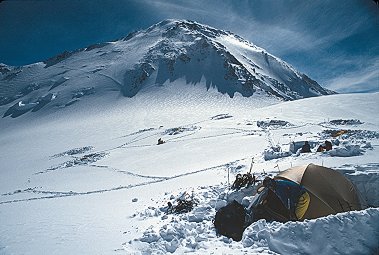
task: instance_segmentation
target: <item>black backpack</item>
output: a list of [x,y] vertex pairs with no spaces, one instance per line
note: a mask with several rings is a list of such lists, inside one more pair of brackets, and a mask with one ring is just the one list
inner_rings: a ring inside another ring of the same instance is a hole
[[217,233],[233,239],[235,241],[239,241],[242,239],[242,235],[244,230],[245,218],[245,210],[243,206],[239,203],[234,200],[224,207],[220,208],[217,212],[214,221],[214,225],[216,229]]

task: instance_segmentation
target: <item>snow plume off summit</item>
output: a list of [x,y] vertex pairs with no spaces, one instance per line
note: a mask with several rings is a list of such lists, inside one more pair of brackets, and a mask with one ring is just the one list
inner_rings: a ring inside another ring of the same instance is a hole
[[175,20],[165,20],[144,30],[132,33],[118,41],[97,44],[71,52],[65,52],[42,62],[20,67],[13,67],[0,64],[0,105],[5,110],[0,113],[3,117],[15,117],[42,109],[66,107],[88,98],[106,93],[120,93],[126,97],[132,97],[142,91],[147,92],[154,88],[161,87],[179,80],[184,84],[206,86],[207,91],[212,88],[233,98],[236,93],[246,97],[263,95],[281,100],[292,100],[335,93],[323,88],[319,84],[278,58],[232,33],[217,29],[191,21]]

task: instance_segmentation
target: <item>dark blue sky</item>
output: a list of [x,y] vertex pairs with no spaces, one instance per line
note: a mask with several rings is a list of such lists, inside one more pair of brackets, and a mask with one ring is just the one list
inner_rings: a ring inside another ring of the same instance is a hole
[[193,0],[189,1],[179,0],[52,0],[7,0],[0,3],[0,62],[11,65],[22,65],[44,60],[65,50],[73,50],[95,43],[113,40],[124,36],[133,31],[145,28],[164,19],[171,18],[190,19],[238,34],[291,64],[298,70],[307,74],[325,87],[341,92],[358,92],[379,91],[379,9],[372,0],[228,0]]

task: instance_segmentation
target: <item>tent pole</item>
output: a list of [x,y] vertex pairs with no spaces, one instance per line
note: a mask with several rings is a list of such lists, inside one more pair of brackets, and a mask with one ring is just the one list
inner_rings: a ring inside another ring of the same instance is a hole
[[230,192],[230,187],[229,174],[230,169],[228,166],[228,189],[227,196],[227,200],[228,202],[229,190]]

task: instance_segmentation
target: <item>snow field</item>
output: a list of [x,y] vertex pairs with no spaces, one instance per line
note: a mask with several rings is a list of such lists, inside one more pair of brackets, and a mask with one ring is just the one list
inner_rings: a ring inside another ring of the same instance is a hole
[[[195,254],[214,253],[252,254],[295,253],[368,253],[376,249],[374,240],[378,240],[377,208],[340,214],[310,221],[282,224],[259,221],[246,229],[243,242],[233,242],[227,238],[216,236],[212,222],[216,209],[226,204],[228,171],[231,183],[237,173],[244,173],[249,170],[252,156],[254,160],[253,172],[259,176],[264,172],[272,175],[291,166],[309,163],[323,164],[343,172],[355,183],[370,206],[378,206],[378,167],[377,154],[379,123],[373,110],[378,99],[378,94],[332,96],[302,100],[263,107],[265,99],[250,100],[240,97],[226,100],[227,96],[212,97],[213,92],[190,95],[192,89],[204,89],[183,85],[183,92],[168,96],[172,87],[167,85],[160,96],[156,91],[143,93],[135,98],[116,100],[113,105],[107,104],[109,98],[95,97],[87,101],[81,101],[71,109],[63,110],[52,119],[42,114],[31,118],[27,115],[14,119],[2,119],[0,123],[3,131],[0,136],[1,155],[0,204],[0,252],[6,254],[112,254],[158,254],[191,252]],[[286,152],[291,141],[311,139],[315,142],[324,142],[326,135],[323,130],[357,130],[338,137],[340,144],[333,149],[359,146],[361,154],[344,157],[328,153],[290,154],[271,159],[264,157],[264,151],[280,146],[281,152]],[[185,191],[192,193],[199,202],[193,211],[180,215],[165,215],[164,206]],[[269,125],[264,128],[257,125],[258,121],[285,120],[292,125]],[[248,189],[245,193],[229,194],[227,198],[236,198],[247,203],[252,195]],[[344,120],[359,119],[363,124],[336,125],[332,120]],[[312,108],[321,101],[325,104],[330,104],[329,100],[338,105],[328,111],[324,107]],[[167,141],[164,145],[155,145],[160,137]],[[193,101],[179,102],[189,95]]]

